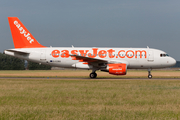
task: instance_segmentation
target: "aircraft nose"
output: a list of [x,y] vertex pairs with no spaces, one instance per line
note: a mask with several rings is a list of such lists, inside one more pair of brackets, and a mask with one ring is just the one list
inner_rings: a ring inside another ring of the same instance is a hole
[[176,63],[176,60],[173,58],[171,58],[170,63],[173,67]]

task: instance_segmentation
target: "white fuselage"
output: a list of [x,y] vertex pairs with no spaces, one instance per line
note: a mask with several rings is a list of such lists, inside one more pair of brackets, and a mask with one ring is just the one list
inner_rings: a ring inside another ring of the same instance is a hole
[[[4,53],[8,55],[35,62],[45,64],[52,66],[60,67],[71,68],[94,69],[92,68],[95,67],[100,70],[105,68],[99,66],[97,61],[93,66],[92,66],[84,64],[79,60],[73,60],[71,55],[75,54],[81,56],[107,61],[108,65],[110,63],[123,63],[127,64],[127,69],[152,69],[163,68],[173,66],[176,62],[175,58],[170,57],[163,51],[157,49],[143,48],[83,48],[79,47],[75,48],[61,47],[49,47],[47,48],[29,48],[13,49],[5,50]],[[22,51],[23,52],[29,53],[27,54],[23,54],[19,53]],[[18,51],[20,52],[12,52],[13,50]]]

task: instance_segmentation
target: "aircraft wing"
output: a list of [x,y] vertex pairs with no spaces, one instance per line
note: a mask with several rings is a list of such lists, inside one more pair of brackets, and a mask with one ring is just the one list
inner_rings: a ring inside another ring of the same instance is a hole
[[79,60],[79,62],[83,62],[81,63],[83,64],[77,63],[80,64],[79,68],[80,67],[81,69],[82,66],[81,65],[84,64],[92,65],[93,67],[98,68],[98,69],[107,67],[107,64],[112,64],[125,63],[128,67],[128,62],[127,61],[119,60],[113,60],[113,61],[108,59],[96,58],[87,57],[78,55],[70,55],[72,58],[72,60]]
[[122,63],[124,63],[128,65],[128,62],[123,60],[112,60],[106,59],[102,58],[104,59],[100,58],[93,58],[84,56],[76,55],[70,55],[72,58],[72,60],[79,60],[79,62],[85,62],[94,64],[97,63],[113,64]]
[[92,62],[101,63],[108,63],[108,60],[104,59],[101,59],[88,57],[76,55],[70,55],[72,58],[72,60],[79,60],[79,62],[83,62],[94,63]]

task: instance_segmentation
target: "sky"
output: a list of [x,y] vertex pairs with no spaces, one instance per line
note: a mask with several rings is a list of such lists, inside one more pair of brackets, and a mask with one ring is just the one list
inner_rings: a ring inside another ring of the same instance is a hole
[[14,47],[7,17],[18,17],[21,21],[36,39],[40,43],[45,46],[62,47],[71,47],[72,44],[75,47],[111,47],[146,48],[147,46],[165,51],[167,53],[178,61],[180,61],[180,1],[178,0],[108,0],[41,0],[0,0],[0,52],[2,52],[6,49],[10,49]]

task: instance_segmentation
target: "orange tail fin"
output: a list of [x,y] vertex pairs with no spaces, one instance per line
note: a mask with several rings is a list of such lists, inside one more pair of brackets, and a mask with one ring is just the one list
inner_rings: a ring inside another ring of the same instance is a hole
[[42,46],[31,34],[28,30],[21,22],[17,17],[8,17],[10,27],[11,31],[14,44],[14,47],[17,48],[37,48],[44,47],[46,46]]

